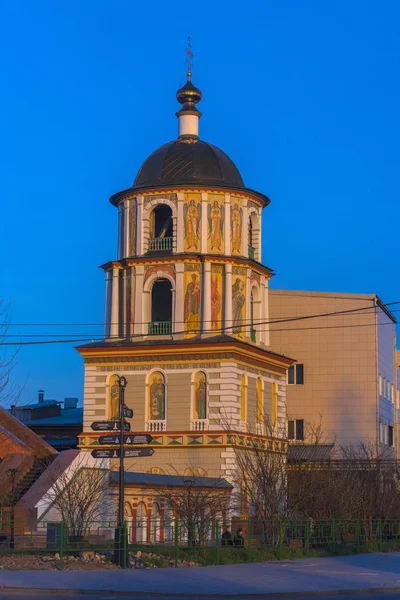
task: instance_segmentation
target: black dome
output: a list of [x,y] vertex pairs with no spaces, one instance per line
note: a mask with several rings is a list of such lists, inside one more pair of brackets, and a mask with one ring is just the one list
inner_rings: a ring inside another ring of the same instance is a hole
[[148,187],[162,185],[196,184],[224,186],[238,188],[244,188],[244,184],[238,169],[229,157],[217,147],[195,138],[180,139],[164,144],[149,156],[140,169],[134,183],[134,187]]

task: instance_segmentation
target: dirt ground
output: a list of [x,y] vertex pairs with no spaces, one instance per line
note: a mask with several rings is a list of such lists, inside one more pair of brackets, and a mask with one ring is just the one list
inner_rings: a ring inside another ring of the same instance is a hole
[[[59,556],[52,554],[50,555],[9,554],[0,556],[0,569],[15,570],[58,570],[60,566]],[[107,560],[100,558],[94,557],[88,557],[83,559],[67,556],[63,558],[63,570],[80,570],[119,569],[120,567]]]

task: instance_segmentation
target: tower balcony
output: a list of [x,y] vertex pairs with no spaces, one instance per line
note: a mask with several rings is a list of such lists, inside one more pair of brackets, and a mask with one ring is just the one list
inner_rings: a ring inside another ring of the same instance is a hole
[[209,423],[208,419],[192,419],[191,422],[191,430],[194,431],[203,431],[208,430],[209,427]]
[[148,238],[148,252],[168,252],[172,251],[173,243],[173,237],[157,237],[155,238]]
[[148,335],[152,335],[156,336],[163,335],[170,335],[172,332],[172,322],[170,321],[156,321],[148,323]]
[[148,420],[146,423],[146,428],[147,432],[153,432],[157,433],[157,432],[161,433],[166,431],[166,420],[163,420],[160,419],[156,420]]

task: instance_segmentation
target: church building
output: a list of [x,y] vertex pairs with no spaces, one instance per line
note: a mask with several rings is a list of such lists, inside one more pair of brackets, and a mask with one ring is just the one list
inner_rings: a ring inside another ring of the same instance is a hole
[[[125,403],[135,413],[130,421],[132,433],[151,433],[153,456],[126,460],[126,468],[137,473],[158,474],[190,474],[233,481],[235,468],[235,447],[250,452],[253,439],[267,452],[287,453],[286,394],[286,374],[294,359],[272,351],[269,334],[268,284],[273,272],[261,262],[262,211],[271,202],[267,196],[246,187],[236,165],[222,150],[200,139],[199,130],[201,92],[193,83],[189,66],[187,82],[178,92],[178,137],[155,150],[142,164],[132,186],[113,195],[110,200],[118,212],[118,256],[102,266],[105,276],[105,340],[78,347],[85,365],[84,424],[79,447],[86,452],[98,447],[98,434],[91,429],[91,422],[118,418],[118,377],[126,376]],[[265,414],[271,426],[267,431]],[[119,467],[111,461],[111,469]]]

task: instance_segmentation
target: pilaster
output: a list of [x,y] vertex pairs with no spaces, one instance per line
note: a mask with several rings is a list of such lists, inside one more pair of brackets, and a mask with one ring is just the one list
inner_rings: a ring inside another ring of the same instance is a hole
[[118,251],[117,253],[118,257],[118,261],[119,260],[123,257],[123,240],[124,236],[123,223],[124,208],[122,204],[118,204]]
[[232,335],[232,264],[225,264],[225,275],[224,298],[224,324],[225,334]]
[[143,255],[143,237],[142,230],[143,222],[142,224],[143,214],[143,202],[144,198],[143,195],[137,195],[137,220],[136,227],[137,225],[136,244],[136,254],[139,256]]
[[104,332],[105,338],[110,337],[111,327],[111,312],[112,290],[112,271],[110,270],[106,272],[106,289],[105,312],[105,328]]
[[150,293],[149,292],[145,293],[143,289],[144,271],[144,266],[140,265],[136,265],[135,288],[135,308],[134,315],[135,313],[134,332],[135,335],[143,335],[145,331],[146,324],[144,314],[144,302],[147,301]]
[[176,263],[175,267],[176,271],[176,277],[175,310],[175,330],[176,334],[175,338],[183,338],[184,334],[184,263]]
[[124,239],[123,252],[122,257],[126,257],[129,256],[130,234],[130,211],[129,213],[130,207],[130,199],[126,199],[124,202],[124,216],[123,220],[124,226]]
[[118,337],[119,321],[118,323],[119,311],[119,270],[117,267],[113,267],[112,272],[112,289],[111,312],[111,327],[110,329],[111,333],[111,337]]
[[231,255],[231,230],[230,207],[230,194],[225,194],[224,207],[224,253],[227,257]]
[[201,222],[201,253],[207,253],[208,239],[208,213],[207,215],[208,207],[208,192],[202,192],[201,197],[202,198],[201,203],[201,207],[202,207],[201,211],[202,215]]
[[174,236],[176,240],[176,252],[181,254],[184,250],[184,234],[185,230],[184,221],[184,193],[180,192],[177,195],[177,215],[176,228],[174,232]]
[[203,265],[203,291],[202,312],[203,316],[202,323],[202,332],[211,334],[211,263],[205,262]]

